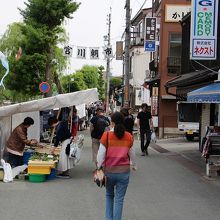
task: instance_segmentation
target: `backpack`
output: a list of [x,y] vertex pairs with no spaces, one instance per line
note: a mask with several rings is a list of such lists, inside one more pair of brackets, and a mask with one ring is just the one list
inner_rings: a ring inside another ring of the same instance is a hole
[[95,125],[95,128],[94,129],[96,133],[97,139],[101,139],[102,134],[107,130],[108,130],[109,123],[108,119],[104,116],[102,117],[98,117],[97,121]]

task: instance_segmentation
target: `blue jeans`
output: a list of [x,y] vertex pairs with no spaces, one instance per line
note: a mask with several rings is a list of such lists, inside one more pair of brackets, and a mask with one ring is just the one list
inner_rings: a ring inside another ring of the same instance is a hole
[[106,214],[106,220],[121,220],[122,215],[123,203],[125,194],[128,186],[130,173],[129,172],[127,173],[106,173],[107,178],[106,191],[106,211],[105,216]]

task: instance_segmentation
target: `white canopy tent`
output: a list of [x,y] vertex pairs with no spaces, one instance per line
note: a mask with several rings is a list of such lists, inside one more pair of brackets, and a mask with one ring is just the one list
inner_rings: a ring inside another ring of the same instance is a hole
[[[34,112],[38,112],[57,108],[68,107],[75,105],[88,104],[93,102],[98,101],[98,93],[96,88],[92,89],[84,90],[80,91],[71,93],[57,95],[57,96],[24,102],[11,105],[5,106],[0,107],[0,143],[1,157],[3,151],[5,147],[6,140],[7,140],[14,126],[12,128],[12,117],[19,113],[27,113],[26,116],[35,115]],[[39,122],[36,123],[36,125],[39,126]]]

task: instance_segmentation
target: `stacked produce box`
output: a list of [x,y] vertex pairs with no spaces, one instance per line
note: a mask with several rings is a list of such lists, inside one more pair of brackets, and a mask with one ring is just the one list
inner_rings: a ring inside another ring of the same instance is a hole
[[39,153],[37,152],[33,154],[29,160],[28,165],[28,167],[29,181],[34,182],[42,182],[46,180],[47,175],[51,175],[51,171],[55,177],[55,171],[58,160],[59,155],[52,155],[45,153]]

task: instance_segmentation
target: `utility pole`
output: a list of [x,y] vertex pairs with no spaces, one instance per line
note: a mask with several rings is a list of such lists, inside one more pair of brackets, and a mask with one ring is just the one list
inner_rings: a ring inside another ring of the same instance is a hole
[[[109,76],[110,78],[110,58],[112,57],[108,56],[107,56],[106,73],[106,85],[107,83],[106,88],[106,112],[108,115],[109,111],[109,96],[110,84],[109,80],[110,82]],[[105,40],[107,40],[107,48],[110,48],[111,46],[110,42],[111,26],[111,9],[110,7],[110,12],[108,16],[107,22],[108,26],[108,32],[107,36]]]
[[129,107],[129,87],[130,69],[129,60],[130,54],[129,56],[130,44],[130,24],[130,18],[131,20],[130,11],[130,0],[126,0],[126,6],[125,4],[126,12],[126,20],[125,37],[125,48],[124,65],[124,71],[125,69],[124,78],[124,105],[125,107]]

